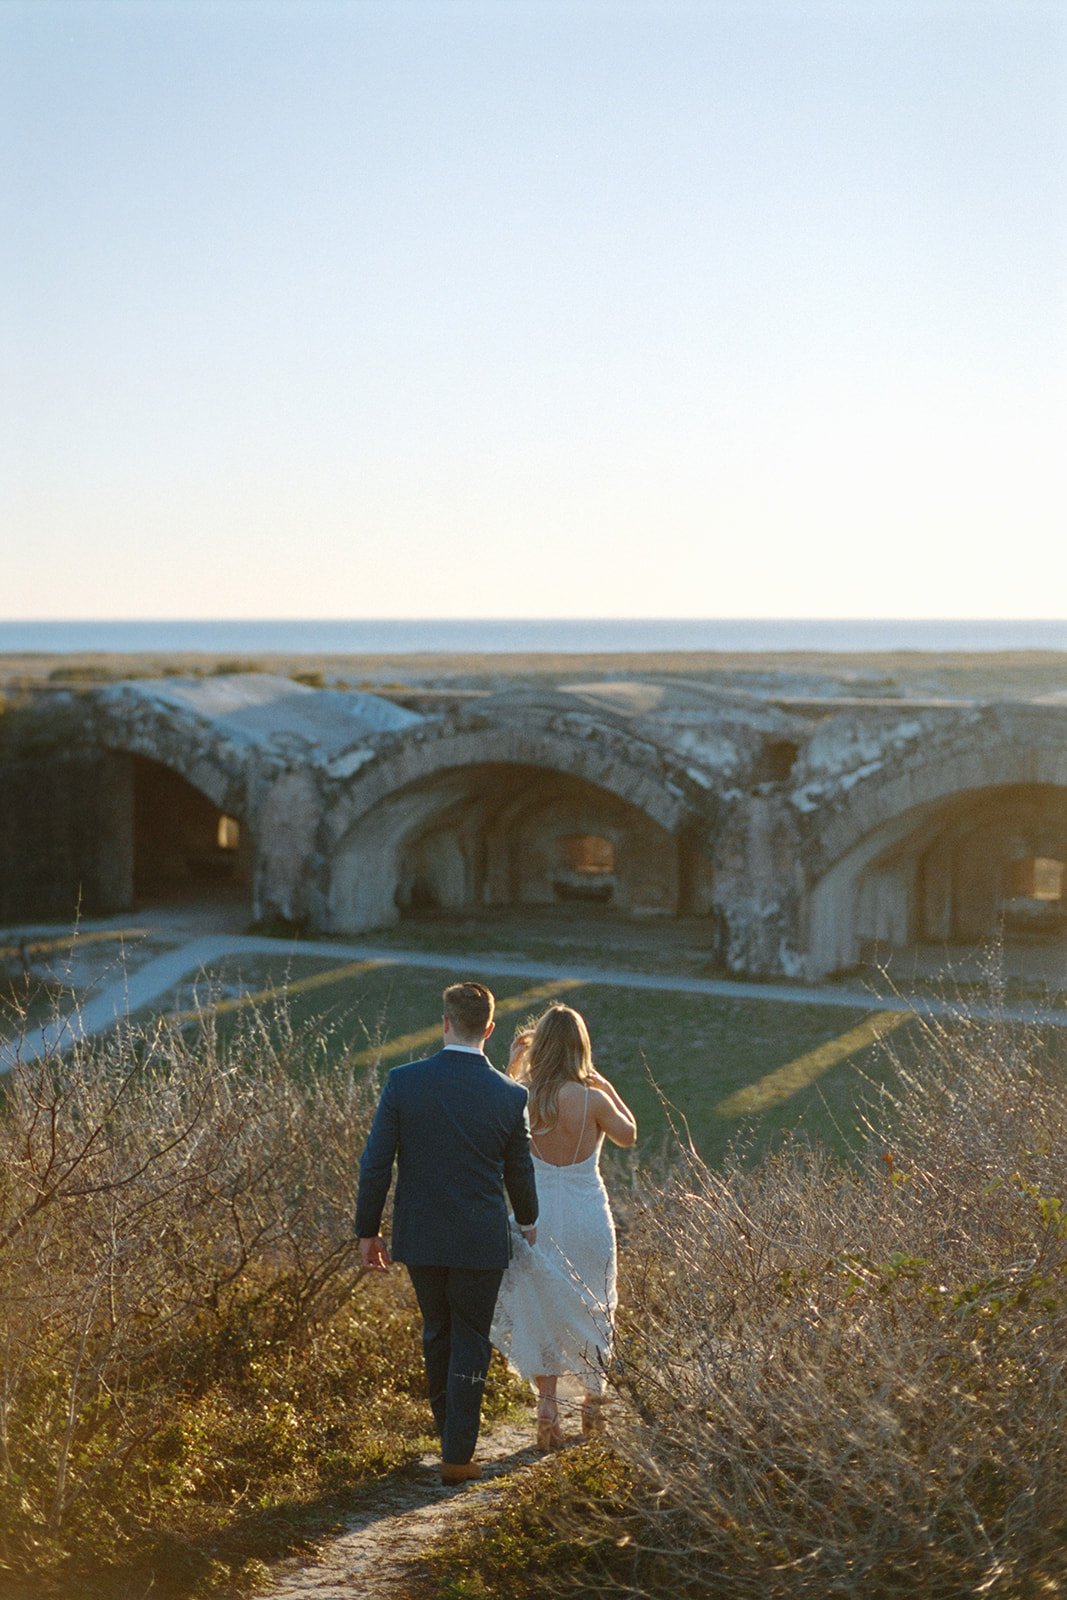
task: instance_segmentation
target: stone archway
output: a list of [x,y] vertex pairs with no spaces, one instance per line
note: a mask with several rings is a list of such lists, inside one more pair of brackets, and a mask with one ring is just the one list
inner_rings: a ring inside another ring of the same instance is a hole
[[[710,824],[706,810],[699,819],[693,782],[672,770],[662,753],[635,740],[627,753],[611,729],[611,743],[521,724],[473,728],[408,743],[377,761],[329,807],[320,833],[328,869],[323,887],[323,925],[335,931],[357,931],[394,922],[405,906],[430,905],[443,909],[492,905],[547,905],[597,896],[632,915],[710,910],[710,862],[701,846]],[[567,839],[598,838],[612,847],[612,869],[589,872],[567,860]]]
[[212,729],[208,721],[178,714],[147,696],[115,692],[97,698],[93,706],[96,737],[108,756],[114,784],[116,808],[126,810],[130,818],[126,847],[128,858],[122,865],[125,904],[192,899],[250,899],[254,845],[248,797],[251,776],[247,760]]
[[132,882],[134,899],[139,902],[194,892],[205,894],[228,887],[251,886],[251,840],[243,818],[221,808],[216,800],[168,766],[140,754],[126,757],[126,769],[132,789]]
[[879,767],[813,818],[803,850],[808,873],[805,939],[807,976],[815,978],[856,965],[870,948],[897,949],[927,940],[977,942],[1003,930],[1011,861],[1067,860],[1067,751],[1062,742],[1062,725],[1024,707],[1017,712],[970,720],[953,728],[891,772]]

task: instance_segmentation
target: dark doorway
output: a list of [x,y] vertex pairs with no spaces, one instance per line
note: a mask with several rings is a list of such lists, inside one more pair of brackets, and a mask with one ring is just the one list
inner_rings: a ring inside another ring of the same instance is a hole
[[134,892],[138,900],[165,897],[177,890],[231,885],[247,881],[247,844],[239,820],[221,811],[214,803],[174,771],[145,757],[134,757]]

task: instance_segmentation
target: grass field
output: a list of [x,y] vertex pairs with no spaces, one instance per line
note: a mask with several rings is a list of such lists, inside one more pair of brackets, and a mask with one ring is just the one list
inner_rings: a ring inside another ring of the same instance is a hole
[[[502,1066],[515,1025],[556,997],[582,1010],[589,1024],[597,1063],[634,1107],[641,1128],[640,1151],[645,1158],[668,1148],[673,1138],[670,1121],[689,1133],[706,1159],[716,1163],[738,1138],[757,1147],[787,1129],[807,1132],[842,1150],[851,1144],[858,1099],[887,1072],[887,1057],[879,1035],[892,1029],[892,1046],[907,1058],[922,1046],[918,1023],[860,1009],[714,998],[598,984],[547,985],[515,978],[495,984],[501,1014],[489,1056]],[[324,1056],[352,1059],[358,1068],[386,1067],[433,1051],[439,1041],[440,989],[455,976],[455,968],[429,969],[280,957],[229,960],[176,996],[175,1009],[189,1021],[196,1004],[217,1010],[216,1026],[225,1034],[245,1025],[252,1012],[283,1006],[296,1027],[313,1020],[322,1033]]]
[[643,920],[623,917],[609,908],[583,908],[580,914],[561,915],[558,907],[526,907],[519,918],[512,909],[483,908],[476,914],[429,912],[408,915],[395,927],[375,930],[372,937],[375,946],[446,956],[492,954],[536,961],[574,961],[577,965],[598,966],[609,964],[635,972],[709,976],[715,972],[707,917]]

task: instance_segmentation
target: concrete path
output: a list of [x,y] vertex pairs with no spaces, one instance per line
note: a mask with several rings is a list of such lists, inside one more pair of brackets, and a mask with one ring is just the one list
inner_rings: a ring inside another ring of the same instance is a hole
[[143,962],[137,969],[106,985],[61,1019],[29,1031],[20,1042],[0,1046],[0,1072],[10,1070],[16,1059],[31,1060],[104,1032],[164,1000],[180,983],[209,971],[227,956],[305,956],[328,960],[371,961],[384,965],[477,974],[487,979],[513,978],[540,982],[567,979],[583,984],[706,996],[710,998],[846,1009],[908,1012],[928,1018],[966,1017],[979,1020],[1002,1020],[1058,1028],[1067,1027],[1067,1010],[1022,1004],[997,1006],[985,1001],[956,1002],[925,997],[880,996],[868,989],[776,983],[762,984],[691,976],[635,972],[623,968],[551,963],[525,958],[484,955],[412,952],[347,941],[290,941],[245,935],[211,934],[190,940]]

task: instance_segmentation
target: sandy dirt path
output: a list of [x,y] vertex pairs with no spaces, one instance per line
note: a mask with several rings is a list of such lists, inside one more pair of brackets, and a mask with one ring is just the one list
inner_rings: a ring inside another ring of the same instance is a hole
[[499,1496],[510,1475],[542,1458],[532,1444],[534,1424],[532,1420],[516,1424],[501,1424],[483,1433],[476,1456],[483,1466],[482,1480],[447,1489],[439,1483],[438,1457],[427,1455],[407,1474],[388,1479],[375,1490],[367,1509],[350,1514],[344,1531],[323,1545],[312,1562],[279,1564],[270,1587],[259,1591],[253,1600],[409,1600],[423,1592],[425,1552],[439,1538],[458,1531]]

